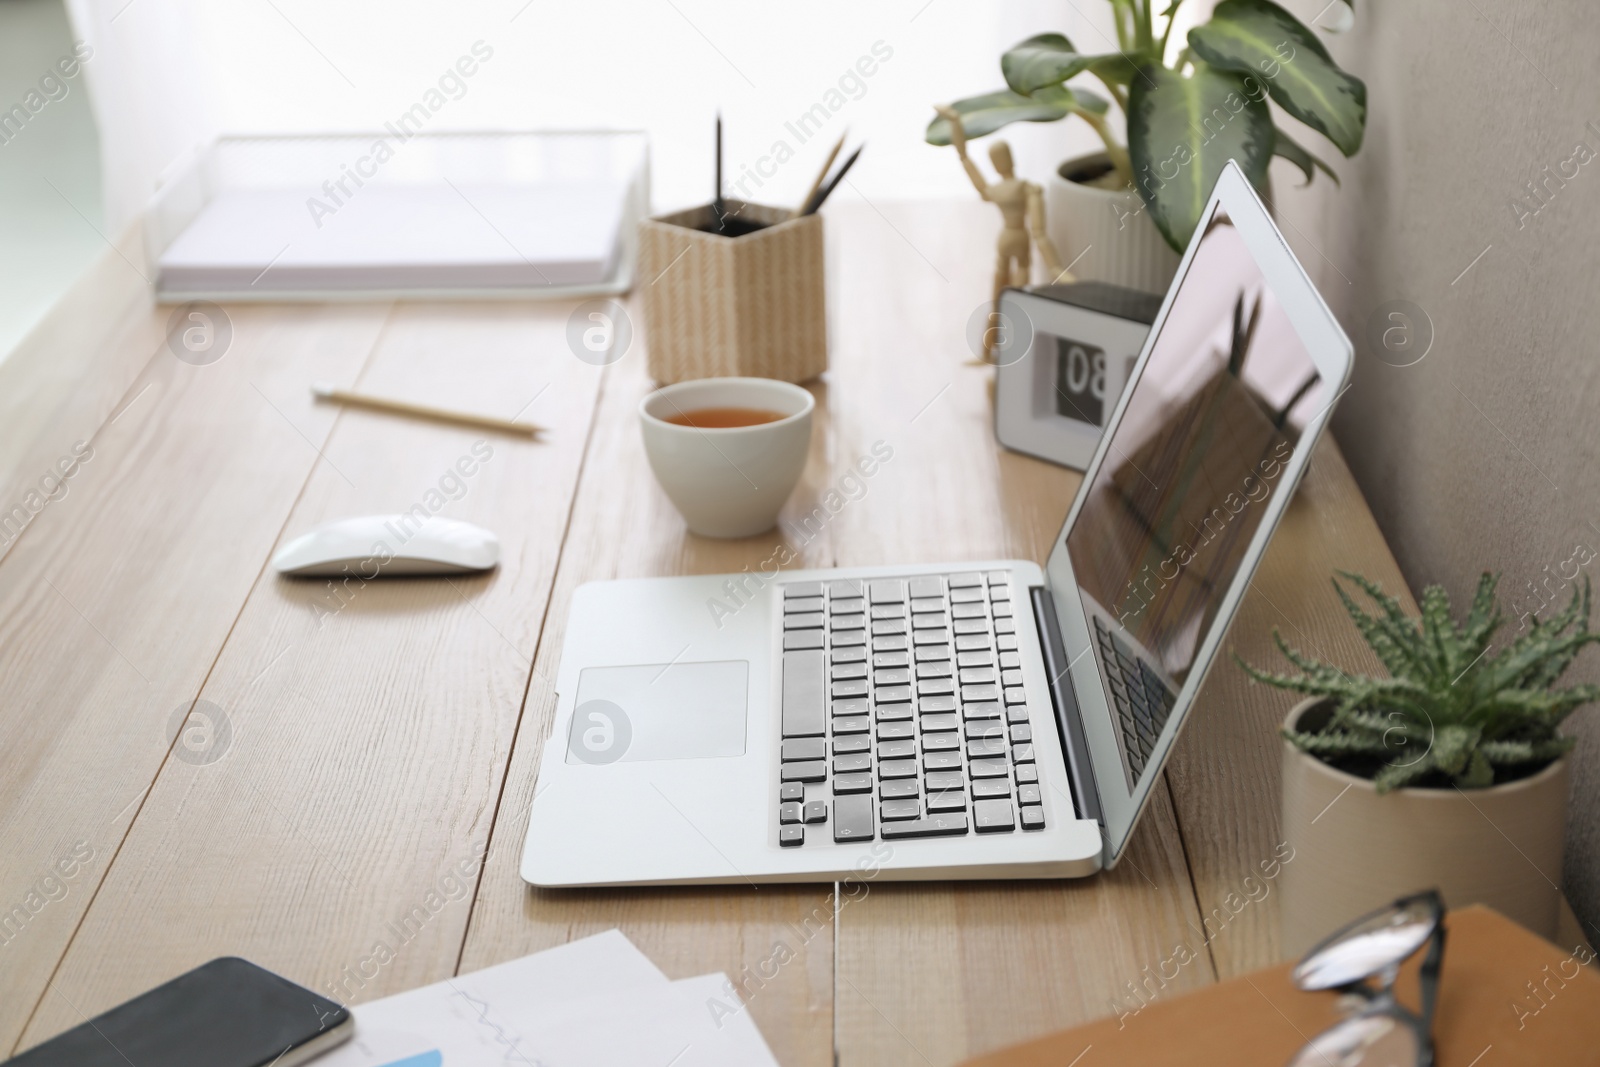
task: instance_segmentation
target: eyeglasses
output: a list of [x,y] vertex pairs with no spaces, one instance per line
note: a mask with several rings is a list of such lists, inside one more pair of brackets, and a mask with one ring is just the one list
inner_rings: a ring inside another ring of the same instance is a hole
[[[1308,1042],[1292,1059],[1287,1067],[1434,1067],[1434,1049],[1431,1035],[1445,936],[1442,920],[1445,905],[1437,892],[1432,890],[1410,896],[1349,924],[1310,950],[1291,974],[1298,988],[1308,991],[1336,990],[1359,999],[1358,1006],[1344,1019]],[[1420,968],[1421,1012],[1413,1013],[1397,1001],[1393,990],[1402,964],[1425,944],[1429,947]]]

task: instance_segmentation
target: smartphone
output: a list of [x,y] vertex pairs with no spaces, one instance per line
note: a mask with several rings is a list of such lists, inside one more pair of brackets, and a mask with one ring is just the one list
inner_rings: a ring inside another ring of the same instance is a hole
[[303,1063],[349,1039],[354,1029],[353,1017],[347,1008],[241,958],[217,958],[11,1059],[3,1067],[243,1067],[291,1067]]

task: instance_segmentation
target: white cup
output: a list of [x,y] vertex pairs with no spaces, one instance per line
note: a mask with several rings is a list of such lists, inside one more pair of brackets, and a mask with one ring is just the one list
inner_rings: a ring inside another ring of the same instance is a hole
[[[717,538],[741,538],[771,530],[782,507],[800,479],[809,453],[814,397],[804,388],[778,380],[746,377],[727,377],[686,381],[664,387],[643,398],[640,409],[644,445],[653,473],[694,534]],[[703,409],[733,407],[759,409],[782,414],[780,420],[745,427],[704,429],[671,423],[664,420]]]

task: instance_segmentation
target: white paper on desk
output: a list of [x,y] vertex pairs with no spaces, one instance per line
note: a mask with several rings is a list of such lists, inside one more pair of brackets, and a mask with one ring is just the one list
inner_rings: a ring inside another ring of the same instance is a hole
[[532,1055],[519,1055],[517,1043],[508,1044],[511,1013],[600,996],[612,997],[672,989],[672,983],[619,931],[613,930],[526,957],[355,1007],[356,1033],[352,1040],[314,1061],[318,1067],[467,1067],[480,1064],[539,1063]]

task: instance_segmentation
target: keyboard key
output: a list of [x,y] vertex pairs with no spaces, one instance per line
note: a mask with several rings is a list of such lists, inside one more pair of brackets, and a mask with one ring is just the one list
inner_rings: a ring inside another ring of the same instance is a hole
[[971,636],[980,635],[987,637],[990,628],[988,620],[981,618],[969,618],[967,619],[957,619],[954,624],[953,631],[957,636]]
[[963,708],[963,716],[966,720],[999,719],[1001,715],[1000,704],[992,702],[966,703]]
[[804,827],[799,825],[780,826],[779,839],[780,845],[784,847],[794,847],[804,844]]
[[999,617],[994,620],[994,630],[997,635],[1006,634],[1014,634],[1016,630],[1016,626],[1015,619],[1011,617]]
[[982,603],[985,598],[983,591],[978,588],[952,588],[949,595],[952,605],[963,603]]
[[945,629],[930,629],[926,630],[918,630],[913,633],[913,644],[917,646],[929,646],[933,645],[942,646],[947,645],[949,638],[949,631]]
[[995,647],[1001,651],[1015,651],[1018,647],[1017,639],[1014,633],[1008,634],[998,634],[995,639]]
[[869,712],[870,702],[865,696],[854,697],[833,699],[831,703],[831,711],[834,716],[845,715],[861,715]]
[[895,740],[915,737],[915,725],[909,721],[883,722],[878,725],[876,731],[877,740]]
[[828,603],[828,612],[831,616],[854,615],[864,614],[866,610],[866,605],[864,600],[860,598],[835,598]]
[[991,683],[996,682],[996,670],[992,667],[976,667],[972,668],[961,668],[958,679],[964,684]]
[[906,597],[906,582],[902,579],[878,579],[870,582],[870,599],[873,604],[903,602]]
[[883,779],[914,778],[917,773],[916,761],[912,759],[893,760],[881,761],[878,767],[878,776]]
[[922,815],[920,801],[916,799],[896,799],[883,801],[880,805],[879,813],[882,820],[886,822],[892,820],[915,819]]
[[969,831],[965,813],[947,813],[928,816],[922,819],[886,823],[883,828],[884,839],[940,836],[955,836],[964,835]]
[[1009,579],[1009,572],[1005,571],[992,571],[987,573],[987,580],[990,586],[1001,585],[1007,583]]
[[949,617],[942,612],[925,612],[912,615],[912,624],[913,630],[945,629],[949,626]]
[[1035,762],[1034,748],[1031,743],[1013,745],[1012,752],[1013,763],[1022,764]]
[[915,613],[931,612],[942,612],[946,610],[946,602],[942,595],[930,597],[918,597],[914,596],[910,603],[911,611]]
[[824,759],[826,743],[822,737],[814,738],[796,738],[783,740],[781,744],[781,762],[789,762]]
[[872,761],[870,753],[863,752],[838,755],[833,759],[833,770],[836,775],[840,774],[871,771]]
[[898,635],[881,635],[875,636],[872,642],[874,653],[883,652],[901,652],[907,650],[910,645],[908,638],[904,634]]
[[1043,829],[1046,824],[1042,807],[1035,805],[1025,805],[1020,808],[1022,829],[1027,830],[1034,830]]
[[1008,686],[1003,689],[1004,700],[1008,705],[1025,703],[1026,698],[1024,686]]
[[976,779],[972,784],[972,795],[975,800],[1009,797],[1011,788],[1009,780],[1005,778]]
[[866,642],[866,630],[846,630],[837,632],[832,635],[832,643],[836,648],[845,647],[857,647],[864,646]]
[[779,814],[779,820],[781,824],[798,823],[802,821],[802,805],[798,803],[785,803],[780,805]]
[[937,661],[919,662],[916,668],[917,678],[950,677],[953,673],[953,667],[948,660]]
[[991,604],[991,613],[998,623],[1000,619],[1012,616],[1012,607],[1009,601],[1000,601]]
[[819,613],[823,611],[824,602],[822,597],[791,597],[786,598],[783,605],[783,610],[786,615],[798,613]]
[[958,726],[957,716],[953,713],[923,714],[919,719],[922,730],[925,735],[943,731],[955,731]]
[[878,705],[903,702],[909,702],[912,698],[912,690],[909,685],[899,686],[878,687],[874,694],[874,703]]
[[914,598],[923,598],[942,597],[944,590],[944,584],[942,579],[939,575],[917,576],[909,580],[910,595]]
[[1009,599],[1011,595],[1010,584],[1003,579],[997,582],[992,577],[989,589],[989,595],[991,600],[1003,599]]
[[879,786],[879,796],[884,799],[895,799],[914,798],[919,795],[919,785],[913,778],[881,782]]
[[953,604],[951,609],[952,617],[958,620],[986,619],[987,611],[985,604],[974,602]]
[[782,733],[784,737],[821,736],[824,731],[823,676],[823,654],[819,651],[794,651],[783,655],[782,704]]
[[1028,708],[1024,705],[1012,705],[1006,708],[1006,718],[1008,723],[1026,723],[1028,720]]
[[971,702],[995,701],[1000,698],[1000,690],[998,686],[991,684],[981,684],[979,685],[962,685],[961,690],[961,695],[963,702],[973,701]]
[[873,604],[870,610],[871,617],[874,621],[881,620],[904,619],[906,613],[904,604]]
[[871,795],[837,796],[834,807],[833,833],[835,842],[839,843],[872,839],[874,834],[873,805]]
[[905,685],[911,681],[911,671],[908,667],[877,669],[872,676],[875,684],[883,686]]
[[865,678],[837,681],[831,683],[830,695],[835,698],[863,696],[867,694],[868,686]]
[[962,758],[960,752],[934,752],[923,755],[923,765],[926,770],[932,772],[950,770],[959,770],[962,765]]
[[782,764],[781,769],[781,780],[791,782],[820,782],[826,780],[827,776],[826,762],[822,760],[810,761]]
[[864,614],[858,613],[854,614],[841,614],[832,616],[829,624],[832,631],[837,632],[860,630],[864,629],[866,622]]
[[939,812],[966,811],[966,793],[961,789],[954,789],[930,794],[926,801],[927,810],[931,813]]
[[971,774],[974,779],[990,777],[998,777],[1007,775],[1010,770],[1008,761],[1003,758],[992,758],[988,759],[975,759],[970,762],[969,769]]
[[947,644],[940,643],[936,644],[921,644],[916,647],[916,659],[919,664],[926,662],[945,661],[950,660],[950,652]]
[[917,693],[921,696],[940,694],[952,694],[955,689],[955,683],[953,679],[947,678],[935,678],[921,679],[917,686]]
[[828,595],[835,598],[861,598],[864,594],[864,586],[862,581],[858,579],[837,579],[827,582]]
[[1010,740],[1014,743],[1019,743],[1032,741],[1031,727],[1025,724],[1011,726],[1009,730]]
[[1000,741],[1004,736],[1004,727],[995,720],[976,720],[967,722],[964,733],[968,739],[979,740],[991,739]]
[[1024,685],[1023,676],[1021,669],[1008,669],[1002,671],[1000,675],[1000,684],[1007,687]]
[[907,738],[890,741],[880,741],[877,747],[877,755],[879,759],[900,759],[914,756],[916,745],[913,739]]
[[962,790],[965,786],[965,779],[960,770],[931,772],[925,776],[924,783],[929,793],[953,790]]
[[832,783],[832,791],[837,796],[851,794],[870,793],[872,788],[872,776],[868,773],[853,773],[835,777]]
[[977,740],[969,741],[967,745],[967,754],[972,758],[1003,757],[1006,753],[1006,746],[1002,738],[992,740]]
[[784,651],[822,649],[824,642],[823,631],[819,630],[797,630],[784,632]]
[[1037,783],[1038,777],[1036,765],[1031,763],[1019,765],[1015,768],[1016,774],[1016,781],[1021,784]]
[[827,807],[825,802],[819,800],[806,804],[803,813],[804,823],[817,823],[826,821],[827,813]]
[[872,623],[872,633],[874,637],[888,635],[906,634],[908,628],[906,620],[902,619],[875,619]]
[[872,664],[874,669],[885,668],[908,667],[910,662],[910,653],[903,651],[887,651],[881,652],[875,651],[872,656]]
[[1020,668],[1021,664],[1021,660],[1020,653],[1015,652],[1000,653],[1000,666],[1003,668]]
[[870,719],[866,716],[838,716],[833,719],[832,730],[835,735],[857,734],[867,733],[870,728]]
[[1009,832],[1015,830],[1015,820],[1013,808],[1009,799],[974,800],[973,807],[973,819],[976,830],[980,833],[991,832]]
[[823,592],[823,584],[819,581],[799,582],[789,583],[784,586],[784,595],[786,600],[790,598],[803,598],[820,597]]
[[838,755],[869,752],[871,748],[871,739],[864,733],[858,733],[850,736],[836,737],[833,742],[833,754]]
[[940,751],[958,751],[960,747],[960,737],[953,732],[936,734],[927,734],[922,739],[922,749],[924,753]]
[[993,648],[990,637],[986,634],[958,634],[955,638],[955,646],[958,651],[987,650]]
[[956,700],[954,694],[934,694],[919,698],[918,704],[919,710],[925,713],[945,713],[954,712],[956,708]]
[[802,801],[805,793],[804,785],[797,782],[783,784],[780,789],[780,798],[781,802]]
[[948,583],[952,589],[965,587],[980,586],[984,584],[983,576],[975,572],[965,572],[949,576]]
[[960,652],[957,657],[958,667],[972,667],[992,664],[994,660],[994,653],[986,648],[981,650]]
[[881,723],[912,720],[913,716],[912,706],[908,704],[888,704],[875,706],[874,713],[877,722]]
[[865,679],[868,675],[867,665],[863,662],[838,662],[834,660],[829,670],[830,679],[836,681],[854,679]]
[[1041,787],[1036,784],[1020,785],[1017,790],[1017,800],[1020,805],[1038,805],[1041,801]]

